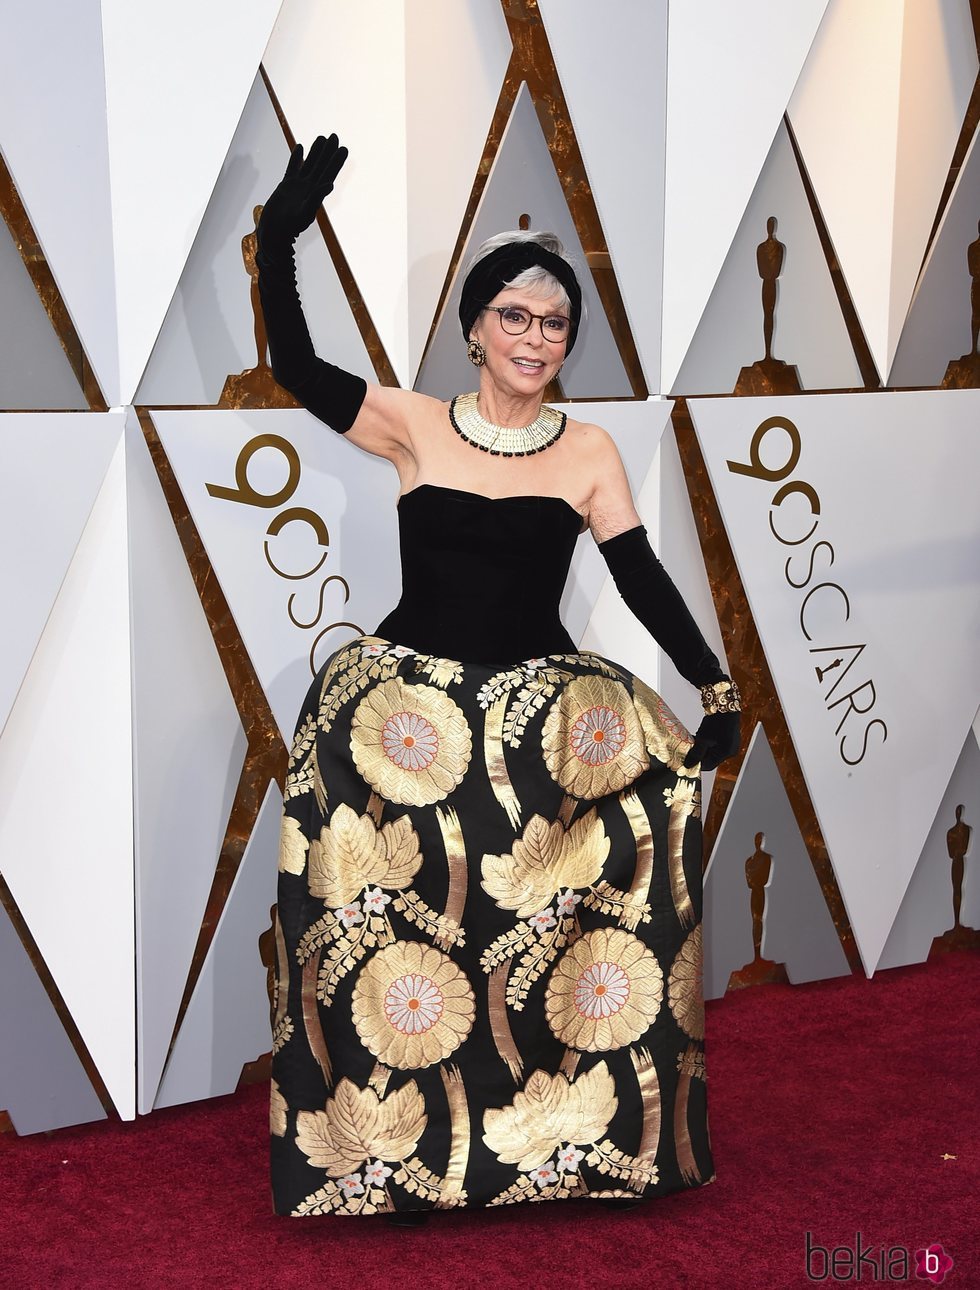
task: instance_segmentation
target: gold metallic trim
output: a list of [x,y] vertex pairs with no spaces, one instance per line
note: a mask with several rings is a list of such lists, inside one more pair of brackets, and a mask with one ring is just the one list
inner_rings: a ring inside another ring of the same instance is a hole
[[[824,841],[740,577],[699,446],[685,398],[676,400],[671,417],[714,605],[731,669],[742,693],[744,709],[750,714],[765,714],[766,735],[851,971],[864,977],[861,961]],[[710,855],[751,737],[754,719],[743,723],[740,751],[718,769],[704,826],[704,857]]]
[[[33,936],[4,878],[0,875],[0,903],[5,911],[58,1017],[86,1075],[102,1106],[110,1118],[117,1118],[116,1109],[106,1086],[78,1028]],[[15,1132],[11,1120],[10,1131]]]
[[638,1050],[631,1047],[629,1051],[639,1087],[643,1106],[643,1124],[640,1145],[634,1155],[650,1168],[654,1166],[659,1148],[662,1117],[661,1095],[658,1075],[651,1053],[645,1047]]
[[451,1134],[449,1159],[437,1208],[449,1208],[461,1203],[465,1195],[463,1186],[468,1163],[470,1139],[470,1117],[466,1091],[458,1067],[440,1064],[440,1073],[448,1104]]
[[488,1007],[491,1029],[495,1045],[500,1056],[507,1065],[516,1084],[520,1084],[523,1070],[523,1062],[517,1050],[510,1026],[506,1000],[508,978],[511,964],[509,960],[496,968],[490,975],[488,982]]
[[[457,925],[461,925],[468,887],[468,872],[466,852],[460,821],[455,810],[451,807],[444,810],[436,806],[436,816],[445,848],[449,873],[449,882],[444,913],[444,917]],[[444,950],[449,950],[454,941],[437,931],[433,938]]]
[[636,853],[636,861],[633,880],[629,892],[632,906],[644,906],[648,901],[653,874],[654,860],[654,845],[652,831],[648,815],[637,794],[629,790],[624,790],[618,797],[634,838]]
[[330,1086],[332,1082],[332,1068],[320,1020],[317,993],[317,986],[322,950],[321,946],[303,964],[301,987],[302,1008],[305,1031],[311,1052],[321,1069],[326,1085]]
[[684,871],[683,854],[683,847],[687,821],[691,813],[690,802],[678,800],[673,802],[670,807],[668,825],[668,869],[672,899],[682,928],[691,928],[695,922],[695,914]]
[[682,1071],[678,1084],[674,1110],[674,1131],[676,1154],[679,1169],[685,1184],[689,1186],[702,1181],[700,1171],[695,1160],[690,1136],[688,1120],[688,1110],[691,1076],[687,1071]]
[[487,771],[493,793],[514,828],[519,830],[521,817],[521,804],[512,785],[506,763],[503,746],[503,726],[509,695],[505,694],[487,709],[484,727],[484,754]]
[[58,287],[2,155],[0,155],[0,214],[7,226],[19,253],[91,411],[106,412],[108,407]]

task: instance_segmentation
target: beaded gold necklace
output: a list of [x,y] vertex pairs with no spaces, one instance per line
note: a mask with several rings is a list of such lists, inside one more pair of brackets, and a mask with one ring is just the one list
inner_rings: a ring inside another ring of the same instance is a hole
[[522,427],[503,427],[490,422],[483,417],[478,410],[476,393],[472,392],[452,398],[449,411],[451,424],[460,437],[473,446],[492,455],[515,456],[527,456],[542,451],[556,441],[564,431],[567,419],[565,414],[547,405],[542,406],[538,415],[529,425]]

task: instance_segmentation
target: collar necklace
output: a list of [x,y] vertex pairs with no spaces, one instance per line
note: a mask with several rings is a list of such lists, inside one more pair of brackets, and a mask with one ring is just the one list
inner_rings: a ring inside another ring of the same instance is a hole
[[557,440],[564,431],[567,419],[565,414],[547,405],[542,406],[538,415],[529,425],[522,427],[502,427],[487,421],[478,410],[476,393],[472,392],[452,398],[449,410],[451,424],[460,437],[473,446],[492,455],[511,456],[528,456],[544,450]]

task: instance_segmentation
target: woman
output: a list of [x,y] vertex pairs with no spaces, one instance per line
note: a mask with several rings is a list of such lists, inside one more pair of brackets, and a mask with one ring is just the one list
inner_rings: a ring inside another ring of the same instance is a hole
[[[589,1196],[624,1205],[713,1179],[706,1115],[701,978],[699,775],[738,747],[738,697],[647,543],[616,448],[606,432],[542,406],[543,393],[576,342],[581,316],[580,286],[553,235],[506,233],[483,247],[461,291],[460,320],[480,389],[447,403],[412,392],[375,387],[315,357],[296,292],[292,241],[311,223],[347,155],[334,136],[296,150],[258,225],[260,284],[274,374],[310,410],[363,449],[391,460],[399,474],[403,596],[374,636],[354,639],[320,669],[301,713],[288,773],[280,866],[278,979],[272,1097],[272,1177],[277,1213],[386,1214],[409,1223],[432,1208]],[[558,619],[559,601],[576,539],[588,526],[627,602],[690,682],[701,687],[707,714],[693,741],[654,692],[616,664],[577,650]]]

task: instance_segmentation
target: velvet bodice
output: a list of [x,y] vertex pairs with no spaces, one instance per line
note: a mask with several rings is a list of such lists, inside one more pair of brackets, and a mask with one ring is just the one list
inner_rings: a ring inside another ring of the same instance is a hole
[[421,484],[399,499],[399,524],[403,587],[399,604],[378,626],[377,635],[420,651],[462,661],[510,663],[551,653],[571,653],[576,647],[560,621],[560,600],[583,519],[566,500],[552,496],[516,496],[497,498],[433,484]]

